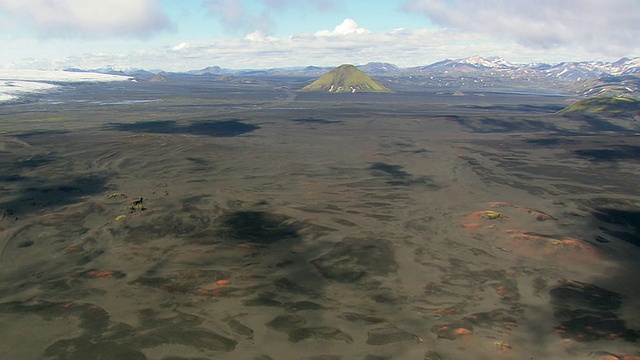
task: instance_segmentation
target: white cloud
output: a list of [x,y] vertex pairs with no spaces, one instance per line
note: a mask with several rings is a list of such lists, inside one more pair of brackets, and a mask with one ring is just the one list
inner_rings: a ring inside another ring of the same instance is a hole
[[16,23],[34,30],[44,37],[89,37],[102,38],[114,36],[125,36],[144,37],[170,27],[169,20],[162,11],[158,0],[59,0],[55,1],[47,0],[0,0],[0,10]]
[[[336,66],[343,63],[362,64],[373,61],[389,62],[402,66],[412,66],[425,65],[448,58],[460,58],[478,54],[485,57],[500,56],[514,63],[592,60],[617,60],[613,58],[603,59],[584,49],[564,44],[557,45],[553,51],[525,46],[514,42],[496,41],[491,36],[475,32],[462,32],[449,29],[395,29],[388,32],[378,33],[362,30],[354,20],[341,23],[332,30],[322,30],[312,34],[306,33],[280,37],[271,36],[257,30],[241,38],[216,41],[205,46],[184,43],[153,49],[142,48],[123,53],[93,53],[72,57],[28,60],[9,66],[13,68],[40,68],[53,69],[69,67],[98,68],[107,66],[142,68],[155,70],[182,71],[197,69],[215,65],[235,69],[250,68],[254,69],[265,68],[314,65],[321,66]],[[627,56],[640,56],[640,47],[628,48]]]
[[271,42],[278,41],[277,37],[265,35],[265,34],[258,30],[251,33],[245,36],[245,40],[248,40],[254,42]]
[[171,50],[176,51],[181,51],[189,48],[190,46],[191,45],[187,42],[181,42],[181,43],[172,47]]
[[316,36],[341,36],[357,34],[368,34],[372,33],[368,30],[360,27],[355,20],[347,18],[340,24],[335,27],[333,31],[327,30],[322,30],[315,33]]
[[435,23],[451,29],[490,35],[496,39],[510,39],[528,47],[546,49],[567,46],[608,55],[626,55],[630,48],[637,48],[640,44],[640,2],[636,0],[539,0],[535,1],[527,0],[412,0],[405,3],[404,10],[422,13]]

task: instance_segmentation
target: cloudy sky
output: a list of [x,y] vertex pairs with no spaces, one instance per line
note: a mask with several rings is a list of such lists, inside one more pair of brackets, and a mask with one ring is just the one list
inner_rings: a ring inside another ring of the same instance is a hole
[[363,64],[372,61],[390,62],[402,66],[425,65],[448,58],[460,58],[474,55],[503,57],[514,63],[596,60],[612,61],[622,57],[640,57],[640,0],[306,0],[0,0],[0,68],[58,69],[68,67],[95,68],[108,66],[142,68],[153,70],[182,71],[214,66],[238,69],[316,65],[333,66],[345,63]]

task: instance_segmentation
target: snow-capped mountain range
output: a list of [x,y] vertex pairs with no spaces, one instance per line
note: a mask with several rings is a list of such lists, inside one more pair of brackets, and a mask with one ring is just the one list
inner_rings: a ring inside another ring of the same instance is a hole
[[527,64],[514,64],[502,58],[497,57],[491,58],[485,58],[477,56],[458,59],[448,59],[428,65],[403,69],[404,73],[422,73],[463,72],[501,71],[520,74],[535,74],[575,81],[606,76],[620,76],[640,74],[640,58],[623,58],[614,62],[593,61],[577,62],[563,62],[556,64],[535,63]]
[[[405,75],[430,75],[464,73],[497,72],[520,74],[534,74],[575,81],[606,76],[620,76],[640,74],[640,58],[623,58],[614,62],[593,61],[573,62],[563,62],[556,64],[537,63],[523,64],[515,64],[501,57],[493,57],[485,58],[478,55],[459,59],[448,59],[426,65],[402,68],[388,62],[372,62],[355,66],[370,75],[398,76]],[[310,66],[294,68],[254,69],[228,69],[217,66],[210,66],[203,69],[192,70],[178,73],[192,75],[290,75],[303,76],[307,74],[312,76],[329,71],[333,67],[322,67]],[[149,71],[141,69],[117,67],[113,64],[104,68],[96,69],[68,69],[68,71],[83,71],[135,76],[139,74],[153,74],[163,70],[156,70]]]

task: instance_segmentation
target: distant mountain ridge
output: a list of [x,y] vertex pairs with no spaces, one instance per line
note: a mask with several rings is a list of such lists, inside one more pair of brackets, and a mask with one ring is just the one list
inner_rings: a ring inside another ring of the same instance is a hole
[[371,62],[364,65],[357,66],[357,68],[366,73],[372,75],[377,75],[392,74],[397,72],[401,69],[398,66],[390,63],[380,62]]
[[459,68],[465,70],[501,69],[514,69],[518,67],[515,65],[502,58],[494,57],[496,58],[483,58],[479,56],[473,56],[468,58],[456,59],[447,59],[429,65],[410,68],[406,70],[414,69],[419,71],[432,70],[436,70],[434,71]]
[[[427,65],[402,68],[391,63],[373,62],[354,66],[370,75],[385,79],[386,83],[403,87],[420,86],[462,89],[552,89],[559,92],[587,96],[628,96],[640,99],[640,57],[632,58],[622,58],[613,62],[596,61],[564,62],[554,64],[540,63],[516,64],[499,57],[490,57],[472,56],[458,59],[447,59]],[[237,77],[286,76],[315,78],[331,70],[331,67],[306,66],[264,69],[228,69],[217,66],[210,66],[199,70],[164,74],[186,76],[212,76],[218,78],[233,76]],[[79,69],[68,69],[77,72],[93,72],[133,76],[141,80],[148,80],[161,70],[150,71],[138,69],[109,66],[102,69],[83,70]]]
[[[426,65],[402,68],[391,63],[379,62],[370,62],[356,67],[369,74],[394,76],[415,74],[436,73],[445,71],[464,72],[472,72],[492,70],[510,72],[534,72],[549,76],[571,80],[581,80],[606,76],[640,75],[640,57],[634,58],[622,58],[614,62],[593,61],[573,62],[563,62],[555,64],[538,63],[522,64],[514,64],[503,58],[497,57],[484,58],[476,55],[471,57],[456,59],[447,59]],[[300,75],[324,73],[332,68],[312,66],[288,68],[254,69],[228,69],[217,66],[210,66],[202,69],[176,73],[195,75],[241,75],[251,73],[258,73],[267,75],[274,74],[290,74]],[[147,70],[131,68],[120,68],[109,66],[104,68],[94,69],[88,69],[68,68],[67,71],[133,75],[138,74],[155,74],[163,70],[155,70],[151,72]]]
[[430,65],[401,69],[397,76],[412,77],[417,81],[423,79],[422,83],[435,86],[466,88],[495,88],[506,87],[538,89],[548,88],[583,96],[625,96],[640,98],[640,58],[623,58],[613,62],[594,61],[574,62],[562,62],[554,65],[541,63],[523,64],[514,64],[502,58],[484,58],[477,56],[467,58],[441,61]]
[[468,58],[456,59],[448,59],[428,65],[407,68],[399,70],[404,74],[411,73],[421,73],[447,71],[454,70],[460,72],[495,70],[501,71],[520,72],[536,72],[548,76],[571,80],[583,80],[587,78],[595,78],[605,76],[619,76],[640,74],[640,57],[632,59],[627,58],[623,58],[614,62],[591,61],[577,62],[563,62],[556,64],[537,63],[525,64],[514,64],[502,58],[497,57],[493,58],[483,58],[479,56],[473,56]]
[[187,74],[196,75],[226,75],[233,74],[233,70],[225,69],[224,69],[219,66],[211,66],[198,70],[192,70],[187,72]]

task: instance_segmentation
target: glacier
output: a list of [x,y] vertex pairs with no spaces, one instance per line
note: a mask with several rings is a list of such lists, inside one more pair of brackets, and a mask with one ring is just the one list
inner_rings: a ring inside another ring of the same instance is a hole
[[0,70],[0,102],[8,102],[15,101],[28,94],[50,91],[57,88],[63,84],[89,82],[133,81],[132,77],[126,76],[84,72],[55,71],[39,70]]

